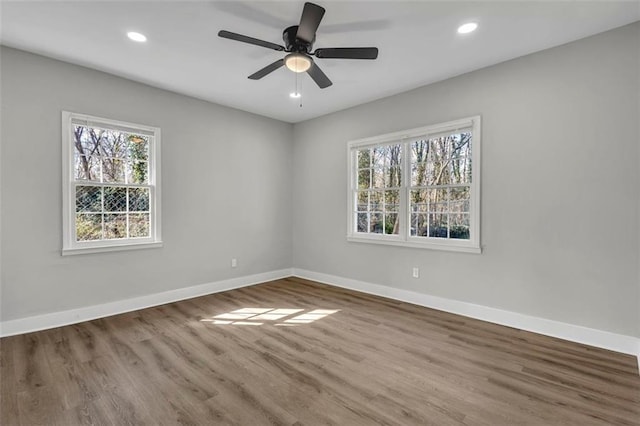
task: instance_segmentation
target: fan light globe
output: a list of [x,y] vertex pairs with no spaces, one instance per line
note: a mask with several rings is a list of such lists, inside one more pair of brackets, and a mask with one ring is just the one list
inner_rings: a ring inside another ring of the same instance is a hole
[[310,58],[302,54],[298,53],[291,53],[285,57],[285,66],[290,70],[294,72],[299,73],[306,72],[310,68],[312,63]]

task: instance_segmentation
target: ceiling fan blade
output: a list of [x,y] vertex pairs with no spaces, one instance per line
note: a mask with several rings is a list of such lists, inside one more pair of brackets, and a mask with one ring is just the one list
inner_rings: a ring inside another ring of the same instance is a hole
[[272,63],[260,70],[256,72],[248,77],[249,79],[256,80],[260,79],[281,67],[284,65],[284,59],[280,59]]
[[308,2],[306,2],[304,6],[296,37],[308,43],[313,43],[319,25],[325,12],[325,9],[315,4]]
[[285,49],[283,46],[273,43],[251,37],[227,31],[221,30],[218,34],[219,37],[225,38],[246,43],[255,45],[279,51],[284,51]]
[[332,83],[329,79],[319,67],[313,62],[312,65],[307,71],[307,72],[317,85],[322,89],[323,89],[332,85]]
[[353,48],[324,48],[316,49],[313,55],[319,58],[328,58],[351,59],[376,59],[378,55],[378,49],[375,47],[355,47]]

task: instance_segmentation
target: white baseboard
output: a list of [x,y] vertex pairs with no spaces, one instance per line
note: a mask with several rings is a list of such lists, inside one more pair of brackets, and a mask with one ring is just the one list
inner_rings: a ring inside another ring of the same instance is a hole
[[307,270],[293,268],[293,275],[298,277],[353,290],[389,298],[481,320],[563,339],[636,356],[640,365],[640,339],[633,337],[537,317],[435,296],[370,283]]
[[58,327],[146,308],[228,290],[249,286],[269,281],[292,276],[291,268],[213,282],[134,298],[80,308],[5,321],[0,323],[0,337],[4,337]]

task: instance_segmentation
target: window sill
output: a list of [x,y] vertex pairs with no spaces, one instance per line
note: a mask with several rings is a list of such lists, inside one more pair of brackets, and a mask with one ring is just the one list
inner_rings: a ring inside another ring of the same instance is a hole
[[399,238],[387,238],[375,236],[369,237],[362,236],[348,235],[346,240],[350,242],[373,244],[388,245],[413,248],[458,252],[466,253],[481,254],[482,248],[470,245],[439,244],[432,242],[406,241]]
[[163,241],[157,242],[134,243],[128,244],[94,247],[88,247],[66,248],[62,250],[62,256],[87,254],[107,252],[125,251],[154,248],[159,248],[163,246]]

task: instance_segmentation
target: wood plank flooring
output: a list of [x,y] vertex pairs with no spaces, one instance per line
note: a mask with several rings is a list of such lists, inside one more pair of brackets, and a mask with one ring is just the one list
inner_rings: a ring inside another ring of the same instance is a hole
[[640,378],[634,357],[530,333],[378,297],[327,286],[295,278],[290,278],[75,325],[0,339],[1,383],[0,420],[1,425],[314,425],[640,425]]

